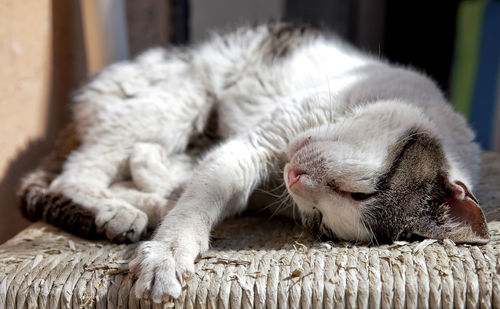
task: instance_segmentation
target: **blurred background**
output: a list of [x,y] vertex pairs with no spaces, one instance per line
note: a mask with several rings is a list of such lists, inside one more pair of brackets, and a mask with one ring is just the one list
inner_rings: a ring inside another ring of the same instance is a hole
[[330,28],[352,43],[369,52],[402,64],[408,64],[426,73],[436,81],[460,112],[464,114],[477,132],[477,139],[484,150],[500,150],[500,2],[471,0],[462,1],[338,0],[82,0],[0,0],[0,133],[0,243],[4,242],[28,224],[16,207],[15,193],[20,178],[39,163],[41,158],[50,151],[57,133],[69,120],[68,106],[72,91],[105,65],[133,57],[148,47],[199,42],[215,29],[229,29],[242,23],[276,20],[302,21]]

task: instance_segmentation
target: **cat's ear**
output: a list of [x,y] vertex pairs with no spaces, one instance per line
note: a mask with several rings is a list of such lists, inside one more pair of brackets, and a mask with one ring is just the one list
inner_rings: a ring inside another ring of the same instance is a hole
[[[485,218],[477,200],[464,183],[460,181],[456,181],[450,185],[450,193],[445,200],[446,203],[449,207],[448,216],[451,221],[458,223],[462,226],[470,228],[473,234],[473,238],[480,238],[487,242],[490,238]],[[472,239],[464,241],[474,241]]]
[[489,241],[490,237],[485,217],[481,209],[477,200],[464,183],[460,181],[455,181],[451,182],[445,181],[446,193],[443,201],[432,211],[432,216],[422,219],[433,221],[431,222],[421,222],[413,227],[415,233],[423,236],[440,239],[448,238],[458,243],[485,243]]

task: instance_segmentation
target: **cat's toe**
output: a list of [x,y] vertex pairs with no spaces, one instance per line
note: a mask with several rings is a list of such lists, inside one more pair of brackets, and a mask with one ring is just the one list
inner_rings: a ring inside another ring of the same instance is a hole
[[118,207],[115,205],[114,207],[110,207],[97,213],[95,221],[97,226],[102,233],[103,231],[108,239],[118,242],[123,242],[128,241],[135,242],[139,241],[140,237],[144,234],[147,228],[148,218],[146,214],[140,210],[130,207],[123,207],[125,206]]
[[154,283],[152,289],[151,298],[153,302],[158,303],[162,302],[163,298],[170,296],[174,298],[178,298],[181,293],[181,285],[176,276],[175,261],[171,258],[166,258],[163,262],[159,263],[154,271]]
[[170,300],[172,298],[178,298],[182,291],[181,281],[183,279],[177,275],[179,272],[178,266],[180,265],[174,255],[173,249],[168,243],[156,241],[146,241],[138,247],[136,258],[130,261],[129,266],[130,270],[134,272],[138,278],[135,285],[135,293],[137,298],[149,298],[155,303],[159,303]]

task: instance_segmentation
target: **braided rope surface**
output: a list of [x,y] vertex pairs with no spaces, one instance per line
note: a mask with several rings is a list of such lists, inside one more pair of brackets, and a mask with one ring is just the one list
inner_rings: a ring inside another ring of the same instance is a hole
[[260,216],[246,216],[226,221],[214,231],[211,249],[201,255],[196,264],[196,272],[185,284],[181,297],[173,302],[155,305],[146,300],[137,300],[134,295],[134,278],[128,271],[127,262],[134,252],[137,244],[113,244],[105,240],[91,241],[80,238],[41,222],[36,222],[0,247],[0,308],[71,308],[84,307],[107,308],[160,308],[164,307],[195,308],[334,308],[500,308],[500,155],[486,152],[483,159],[481,183],[476,192],[488,218],[491,241],[484,246],[456,245],[450,241],[425,240],[420,242],[397,242],[391,245],[373,246],[360,246],[350,243],[318,243],[297,224],[286,218],[268,218]]

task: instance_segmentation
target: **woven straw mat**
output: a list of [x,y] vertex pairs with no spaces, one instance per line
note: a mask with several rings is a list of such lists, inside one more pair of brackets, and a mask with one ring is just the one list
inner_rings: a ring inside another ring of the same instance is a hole
[[201,255],[196,264],[196,272],[185,284],[182,295],[175,301],[158,305],[134,297],[134,276],[128,272],[127,262],[134,252],[136,244],[114,244],[105,240],[93,241],[82,239],[41,222],[36,222],[0,247],[0,308],[74,308],[81,307],[110,308],[160,308],[164,307],[195,308],[397,308],[500,308],[500,154],[483,153],[482,182],[476,192],[488,218],[492,239],[487,245],[456,245],[450,241],[425,240],[420,242],[397,242],[391,245],[373,246],[357,246],[351,243],[319,243],[290,219],[249,215],[227,221],[214,230],[211,249]]

